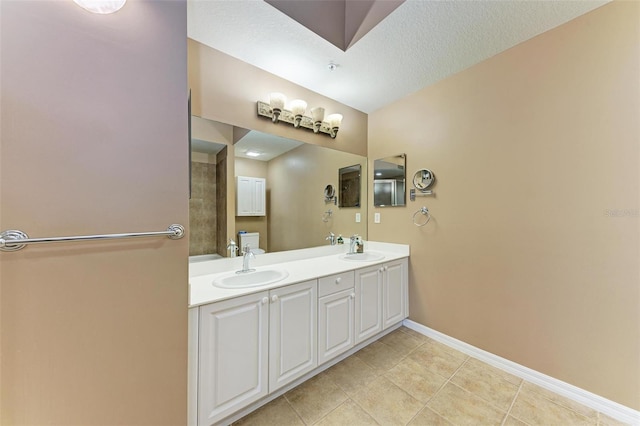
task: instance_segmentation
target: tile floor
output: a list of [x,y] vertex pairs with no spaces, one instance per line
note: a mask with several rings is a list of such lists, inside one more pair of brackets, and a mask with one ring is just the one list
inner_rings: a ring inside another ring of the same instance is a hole
[[238,421],[233,425],[269,425],[278,426],[301,425],[346,425],[350,426],[371,425],[497,425],[515,426],[530,425],[622,425],[618,421],[461,353],[405,327],[401,327]]

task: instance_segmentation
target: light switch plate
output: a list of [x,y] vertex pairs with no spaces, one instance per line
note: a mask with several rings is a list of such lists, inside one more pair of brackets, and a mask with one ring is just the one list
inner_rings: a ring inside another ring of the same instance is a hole
[[355,221],[356,223],[360,223],[361,221],[361,213],[356,213],[355,216]]
[[374,223],[381,223],[381,218],[380,213],[374,213]]

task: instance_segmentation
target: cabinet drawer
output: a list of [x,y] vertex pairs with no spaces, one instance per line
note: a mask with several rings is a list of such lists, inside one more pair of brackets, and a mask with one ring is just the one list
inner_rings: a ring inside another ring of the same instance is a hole
[[319,279],[319,297],[323,296],[354,287],[354,271],[349,271],[343,273],[325,277]]

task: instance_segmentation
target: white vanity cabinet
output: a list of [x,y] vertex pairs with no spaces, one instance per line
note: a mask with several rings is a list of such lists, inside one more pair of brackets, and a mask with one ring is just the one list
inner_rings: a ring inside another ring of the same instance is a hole
[[236,216],[266,216],[266,181],[264,178],[237,176],[236,179]]
[[354,328],[354,309],[355,305],[354,272],[350,271],[341,274],[320,278],[318,284],[319,297],[318,302],[318,363],[321,364],[347,351],[355,345]]
[[355,271],[355,330],[356,344],[362,342],[389,327],[401,321],[408,316],[408,262],[406,258],[388,262],[383,264],[360,269]]
[[198,352],[198,387],[197,408],[199,425],[212,425],[312,370],[317,367],[316,331],[317,327],[317,280],[312,280],[275,289],[201,306],[199,315]]
[[214,288],[211,276],[196,277],[190,282],[189,341],[188,425],[209,426],[229,423],[261,405],[277,397],[341,359],[356,352],[399,325],[408,315],[408,257],[388,257],[385,263],[368,264],[363,262],[353,263],[339,260],[333,255],[319,258],[311,269],[308,262],[284,266],[295,278],[267,290],[251,289],[228,298],[228,290]]
[[356,344],[361,342],[369,338],[382,331],[382,274],[380,270],[381,266],[378,265],[360,269],[355,271],[355,334]]
[[197,407],[199,425],[210,425],[268,394],[269,307],[269,293],[265,291],[249,295],[201,306],[199,309]]
[[386,329],[408,317],[408,262],[406,258],[386,263],[382,267],[383,288],[382,305],[383,329]]
[[317,351],[316,347],[317,337],[317,315],[316,311],[317,297],[317,288],[316,279],[270,291],[269,350],[269,393],[276,390],[317,367]]

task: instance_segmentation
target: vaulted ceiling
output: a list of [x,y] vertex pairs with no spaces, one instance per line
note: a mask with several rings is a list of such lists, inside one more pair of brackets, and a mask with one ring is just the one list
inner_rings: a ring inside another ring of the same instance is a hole
[[605,4],[607,0],[527,0],[521,1],[471,0],[467,1],[453,0],[438,1],[424,0],[296,0],[188,0],[188,37],[328,97],[367,113],[374,111],[426,86],[434,83]]

